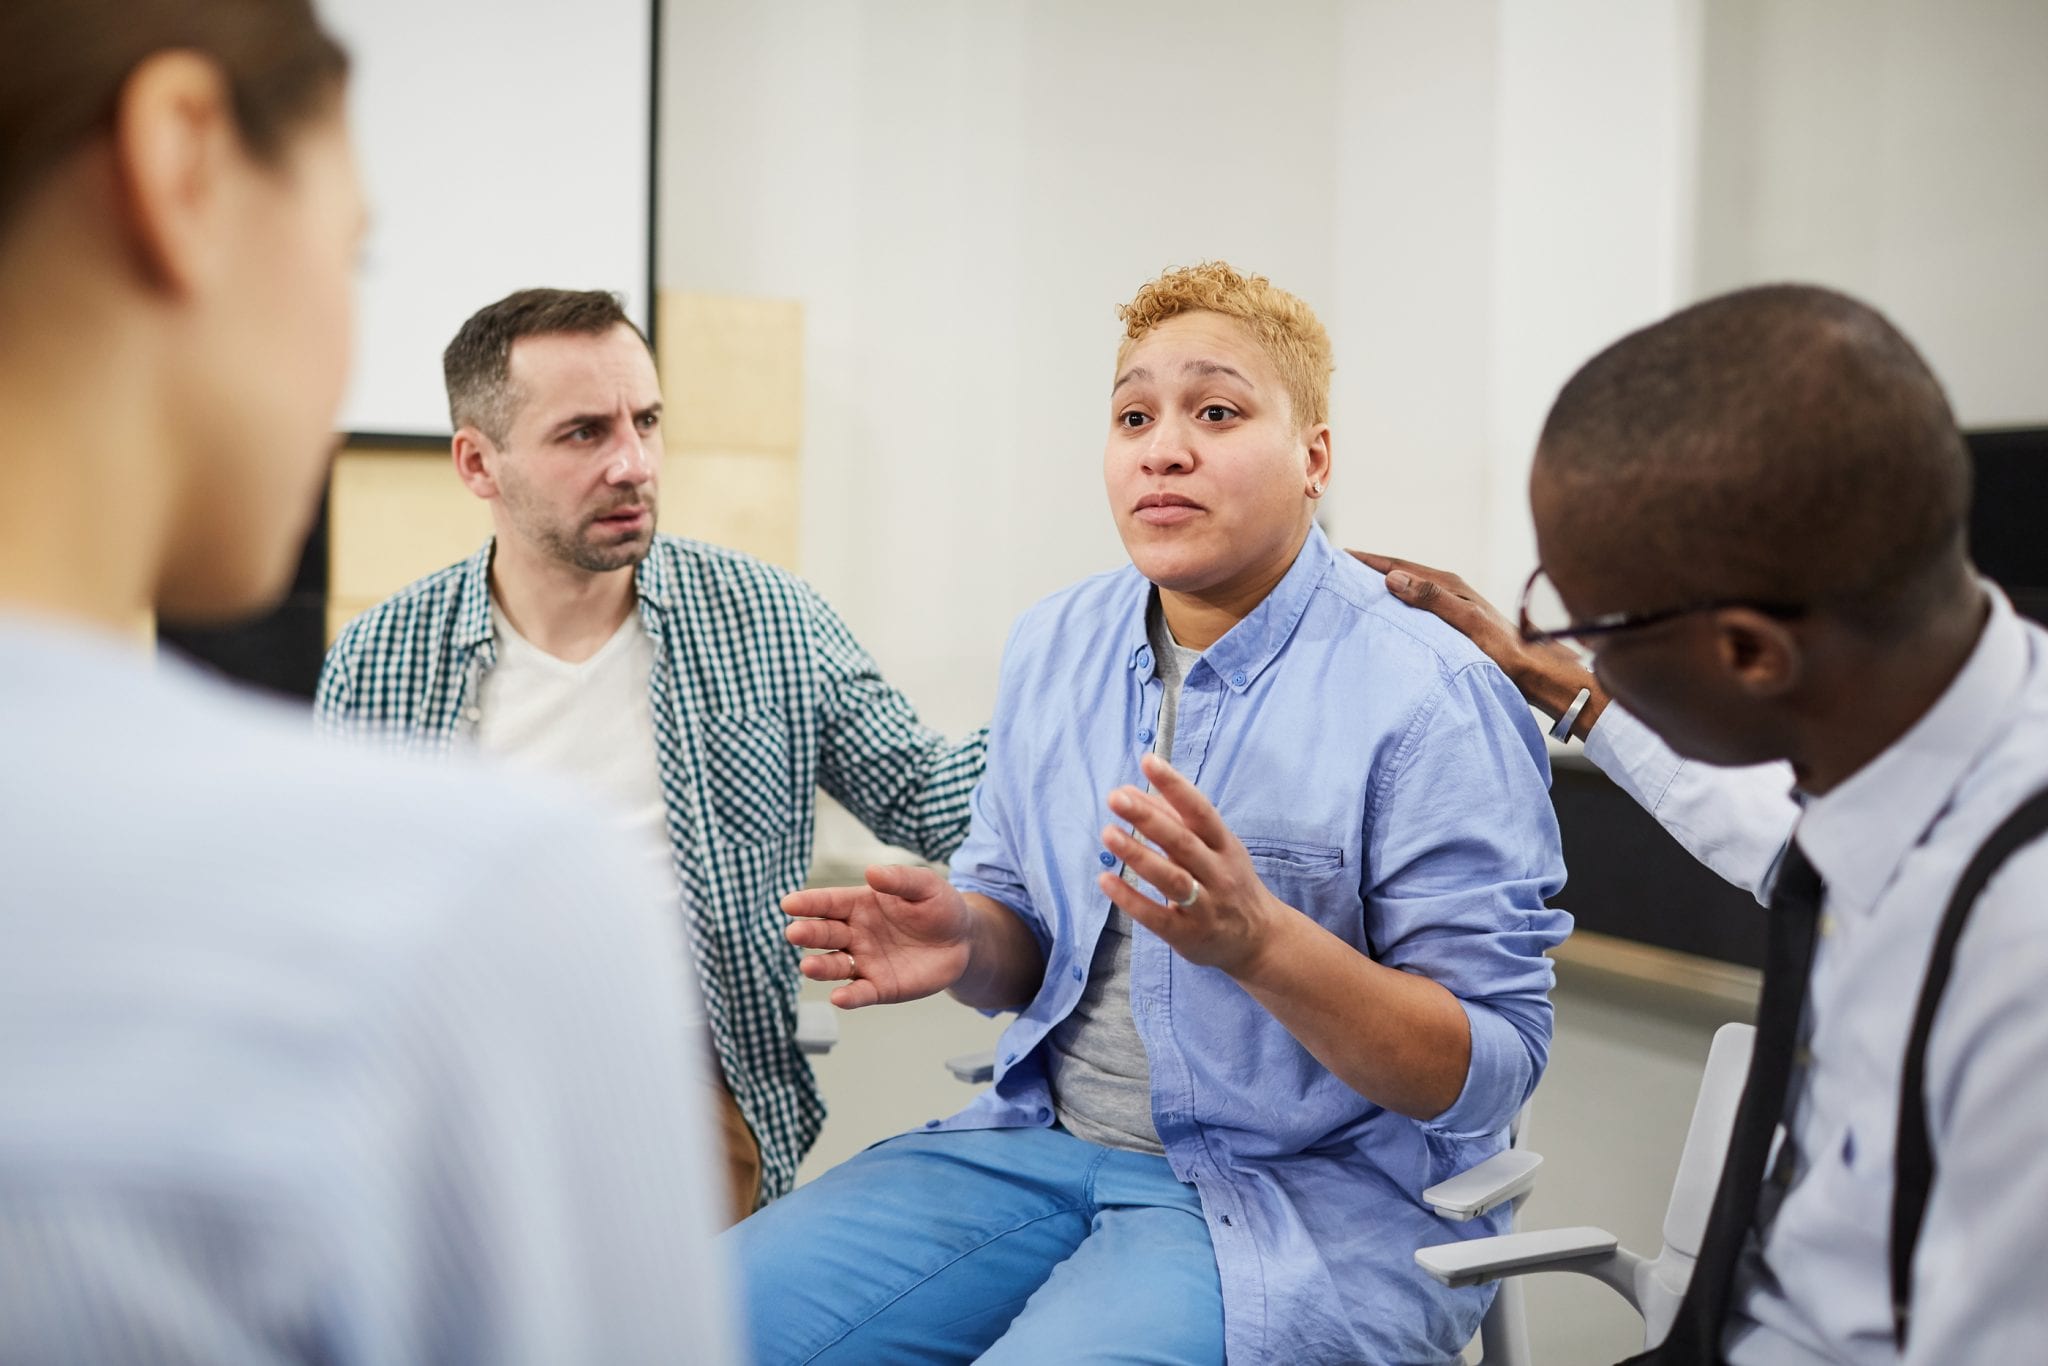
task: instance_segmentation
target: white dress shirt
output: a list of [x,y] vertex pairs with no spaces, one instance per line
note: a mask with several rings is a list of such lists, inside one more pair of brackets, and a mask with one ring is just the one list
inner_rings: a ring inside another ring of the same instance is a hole
[[1984,891],[1961,942],[1927,1053],[1929,1127],[1937,1171],[1915,1262],[1912,1330],[1903,1359],[1892,1344],[1888,1260],[1894,1145],[1905,1045],[1936,929],[1963,869],[1992,829],[2048,780],[2048,633],[2018,617],[2002,593],[1988,587],[1993,609],[1978,644],[1952,685],[1908,733],[1839,787],[1799,808],[1787,794],[1788,769],[1717,770],[1679,760],[1621,708],[1610,706],[1588,740],[1588,754],[1702,859],[1731,880],[1760,891],[1792,829],[1827,885],[1805,1017],[1808,1036],[1786,1115],[1794,1155],[1789,1186],[1738,1270],[1725,1350],[1732,1366],[1786,1366],[1828,1362],[1947,1365],[2048,1360],[2048,917],[2048,839],[2018,852]]

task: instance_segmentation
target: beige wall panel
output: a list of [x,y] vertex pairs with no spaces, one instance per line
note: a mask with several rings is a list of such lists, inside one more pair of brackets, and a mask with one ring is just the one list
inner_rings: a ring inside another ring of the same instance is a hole
[[326,607],[325,640],[330,647],[344,626],[376,603],[371,601],[339,600],[330,597]]
[[373,604],[414,580],[474,553],[491,532],[487,505],[470,495],[458,480],[445,453],[364,448],[344,451],[336,461],[331,484],[329,597],[334,604]]
[[671,452],[688,450],[796,452],[802,438],[802,307],[796,301],[664,291],[659,298],[659,354],[666,413],[666,445]]
[[744,452],[670,453],[665,464],[661,520],[662,530],[730,546],[794,570],[798,554],[799,463],[794,457]]

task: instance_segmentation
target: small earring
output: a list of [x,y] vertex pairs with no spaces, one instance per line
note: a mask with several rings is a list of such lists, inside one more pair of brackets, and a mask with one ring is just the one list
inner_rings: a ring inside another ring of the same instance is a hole
[[1309,493],[1312,498],[1319,498],[1323,495],[1324,485],[1320,482],[1312,482],[1309,487]]

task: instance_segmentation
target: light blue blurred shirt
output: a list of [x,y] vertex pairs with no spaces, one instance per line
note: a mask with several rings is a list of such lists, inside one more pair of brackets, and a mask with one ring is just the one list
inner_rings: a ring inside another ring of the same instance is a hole
[[[1471,1064],[1461,1096],[1427,1124],[1375,1106],[1335,1077],[1225,973],[1181,960],[1150,931],[1134,930],[1130,1003],[1150,1061],[1153,1117],[1175,1175],[1199,1188],[1221,1275],[1230,1359],[1245,1362],[1431,1361],[1454,1355],[1472,1333],[1489,1292],[1443,1290],[1413,1265],[1418,1245],[1503,1231],[1504,1216],[1450,1224],[1422,1204],[1420,1191],[1502,1149],[1507,1125],[1542,1073],[1551,1031],[1549,948],[1565,937],[1570,917],[1542,903],[1564,880],[1543,743],[1522,698],[1464,637],[1389,597],[1378,574],[1335,552],[1312,530],[1293,567],[1262,604],[1205,653],[1184,681],[1170,759],[1214,801],[1275,895],[1383,965],[1426,975],[1458,996],[1470,1022]],[[1048,960],[1043,987],[1001,1039],[995,1086],[938,1129],[1051,1124],[1044,1039],[1077,1002],[1110,905],[1095,880],[1114,860],[1099,845],[1109,791],[1141,779],[1138,760],[1152,747],[1162,695],[1144,616],[1152,586],[1130,567],[1085,580],[1024,614],[1005,652],[987,775],[975,794],[973,828],[952,863],[953,884],[1013,908],[1036,934]]]
[[505,778],[418,767],[317,743],[305,717],[239,697],[190,670],[82,632],[0,617],[0,1360],[9,1363],[599,1363],[731,1360],[721,1270],[708,1259],[716,1182],[696,1058],[685,1043],[683,948],[632,850],[600,818]]

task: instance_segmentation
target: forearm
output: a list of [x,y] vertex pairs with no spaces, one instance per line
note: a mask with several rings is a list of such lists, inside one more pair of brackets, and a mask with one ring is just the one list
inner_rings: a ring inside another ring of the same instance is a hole
[[1655,819],[1688,852],[1726,880],[1761,898],[1770,874],[1799,817],[1792,770],[1782,763],[1745,768],[1720,768],[1684,759],[1624,709],[1618,707],[1586,745],[1586,757]]
[[1372,1103],[1422,1121],[1449,1110],[1463,1092],[1471,1055],[1470,1024],[1458,999],[1443,986],[1424,977],[1377,964],[1308,917],[1289,909],[1277,922],[1256,954],[1232,976],[1330,1072]]
[[1021,917],[1000,903],[981,894],[969,892],[962,895],[972,919],[968,939],[970,952],[967,967],[949,993],[966,1005],[983,1010],[1015,1010],[1027,1005],[1036,995],[1044,979],[1045,957],[1034,935]]

